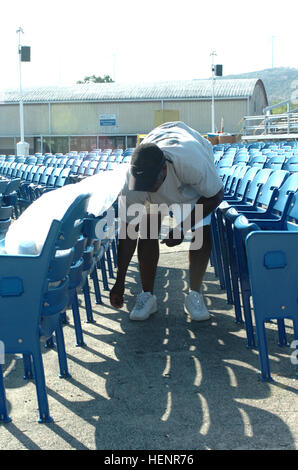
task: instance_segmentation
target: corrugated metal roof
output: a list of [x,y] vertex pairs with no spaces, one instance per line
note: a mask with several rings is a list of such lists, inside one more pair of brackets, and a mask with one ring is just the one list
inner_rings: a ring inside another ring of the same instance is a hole
[[[23,98],[24,102],[60,102],[83,101],[124,101],[195,99],[211,98],[212,90],[211,80],[198,80],[188,80],[146,83],[104,83],[78,84],[70,86],[53,86],[28,88],[23,90]],[[215,82],[215,98],[226,98],[249,97],[253,94],[258,78],[253,79],[217,79]],[[18,102],[20,98],[19,90],[5,90],[0,93],[0,102],[9,103]]]

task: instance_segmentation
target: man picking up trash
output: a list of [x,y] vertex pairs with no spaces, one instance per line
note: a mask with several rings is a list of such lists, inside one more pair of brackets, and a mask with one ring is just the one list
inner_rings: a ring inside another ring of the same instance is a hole
[[[221,180],[214,164],[212,145],[197,132],[182,122],[171,122],[162,125],[151,131],[133,153],[125,184],[119,199],[119,214],[122,221],[120,232],[118,250],[118,265],[116,281],[110,293],[110,304],[117,309],[122,307],[125,288],[125,279],[128,267],[136,248],[138,257],[142,289],[130,314],[130,320],[145,320],[157,311],[157,300],[154,294],[154,282],[159,256],[159,233],[165,206],[179,219],[177,225],[169,231],[167,238],[161,242],[170,247],[179,245],[183,241],[186,230],[190,228],[194,236],[189,251],[189,292],[185,299],[184,309],[194,321],[208,320],[210,316],[200,292],[203,278],[207,268],[211,251],[211,235],[210,230],[211,214],[221,202],[224,194]],[[142,219],[135,217],[140,207],[146,212]],[[198,239],[202,240],[201,244],[195,243]]]

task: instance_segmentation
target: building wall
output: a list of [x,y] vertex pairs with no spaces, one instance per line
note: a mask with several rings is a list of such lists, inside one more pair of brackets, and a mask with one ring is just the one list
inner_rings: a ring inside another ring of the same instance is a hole
[[[57,135],[92,135],[143,134],[147,133],[155,127],[156,120],[160,115],[162,111],[176,111],[173,115],[179,116],[179,119],[203,133],[209,132],[211,128],[211,101],[180,101],[117,103],[84,103],[62,104],[51,104],[51,133]],[[222,116],[224,119],[224,128],[226,132],[234,132],[239,129],[239,123],[242,117],[247,114],[247,100],[221,100],[215,102],[215,120],[216,128],[220,130]],[[99,117],[105,114],[115,115],[116,121],[116,126],[100,126]]]
[[[24,116],[25,136],[57,135],[64,136],[128,135],[145,134],[152,130],[160,116],[174,116],[204,134],[211,131],[211,100],[204,100],[200,101],[174,101],[99,103],[66,103],[36,104],[24,104]],[[217,130],[221,129],[222,117],[225,132],[238,133],[241,129],[241,122],[244,115],[251,114],[260,114],[267,103],[262,88],[258,86],[248,105],[248,99],[215,100],[215,126]],[[0,136],[19,136],[19,105],[0,105]],[[100,126],[100,116],[105,114],[114,115],[116,119],[116,126]],[[165,111],[173,111],[169,114]]]
[[[23,108],[24,110],[24,130],[26,135],[34,135],[49,134],[49,113],[48,104],[24,104]],[[5,136],[20,136],[20,127],[19,104],[13,105],[0,105],[0,135]]]
[[263,115],[263,111],[264,107],[268,106],[268,102],[266,94],[264,93],[264,89],[261,83],[259,82],[258,81],[255,87],[254,92],[251,98],[250,103],[249,115],[253,116],[254,115]]

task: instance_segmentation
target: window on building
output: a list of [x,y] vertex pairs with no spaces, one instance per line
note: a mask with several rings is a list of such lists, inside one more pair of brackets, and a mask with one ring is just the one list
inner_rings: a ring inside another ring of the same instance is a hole
[[13,137],[10,138],[2,137],[0,139],[0,154],[3,155],[14,155],[16,150],[15,147],[15,142]]
[[97,148],[97,137],[95,136],[81,136],[79,137],[70,137],[70,151],[79,151],[77,152],[83,151],[87,151],[89,152]]
[[69,150],[68,137],[52,137],[47,136],[43,137],[43,153],[53,153],[51,154],[60,153],[67,154]]
[[107,149],[114,148],[114,137],[104,136],[99,136],[99,148],[103,149],[101,150]]
[[135,148],[136,146],[137,136],[127,136],[127,148]]

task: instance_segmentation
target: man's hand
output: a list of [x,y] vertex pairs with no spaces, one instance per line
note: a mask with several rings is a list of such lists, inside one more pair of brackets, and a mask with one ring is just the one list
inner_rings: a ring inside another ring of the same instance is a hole
[[[182,229],[180,228],[176,228],[170,230],[167,238],[162,240],[161,243],[162,244],[166,244],[166,246],[170,247],[174,247],[179,245],[183,242],[184,238],[184,233]],[[179,234],[180,232],[180,236],[176,236]],[[175,235],[175,239],[174,237]]]
[[110,302],[113,307],[119,309],[123,307],[123,303],[124,289],[125,291],[124,286],[116,282],[113,288],[111,289],[110,294]]

